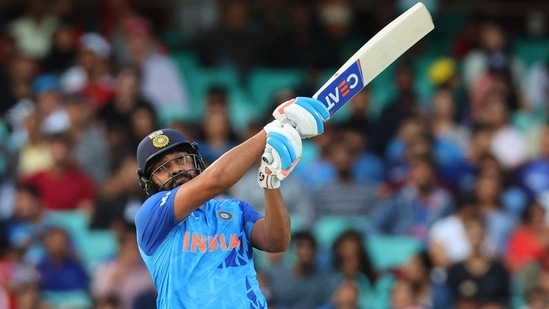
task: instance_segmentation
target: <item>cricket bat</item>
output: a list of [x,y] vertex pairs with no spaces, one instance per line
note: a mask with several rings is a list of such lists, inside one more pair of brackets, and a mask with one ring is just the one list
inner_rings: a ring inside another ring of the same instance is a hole
[[313,96],[324,103],[327,107],[331,116],[349,101],[368,84],[399,57],[426,35],[435,28],[429,12],[423,3],[418,2],[387,25],[362,46],[358,51],[343,64]]

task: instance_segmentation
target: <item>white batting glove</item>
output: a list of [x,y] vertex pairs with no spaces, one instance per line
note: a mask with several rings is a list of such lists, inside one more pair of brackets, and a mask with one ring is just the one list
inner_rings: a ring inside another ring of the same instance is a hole
[[267,141],[265,151],[262,157],[261,164],[258,171],[258,183],[262,188],[269,189],[275,189],[280,187],[280,181],[286,178],[293,170],[301,157],[302,151],[302,144],[300,135],[295,128],[288,124],[283,124],[276,120],[263,127],[267,134]]
[[326,106],[320,101],[316,99],[307,97],[297,97],[283,103],[276,107],[272,114],[274,118],[283,123],[288,123],[298,130],[302,139],[310,138],[318,135],[324,133],[324,122],[331,116]]

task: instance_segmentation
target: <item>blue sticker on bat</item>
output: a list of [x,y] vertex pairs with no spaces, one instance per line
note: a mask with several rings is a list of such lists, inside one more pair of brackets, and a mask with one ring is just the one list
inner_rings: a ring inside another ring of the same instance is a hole
[[364,88],[363,78],[360,66],[359,61],[356,61],[335,79],[318,95],[317,99],[321,101],[325,104],[332,115],[344,105],[359,92]]

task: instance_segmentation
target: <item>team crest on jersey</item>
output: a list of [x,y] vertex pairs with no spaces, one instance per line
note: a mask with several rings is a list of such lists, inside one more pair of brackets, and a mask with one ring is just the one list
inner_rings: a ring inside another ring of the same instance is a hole
[[165,134],[155,135],[152,141],[154,147],[159,148],[165,147],[169,143],[169,139],[168,136],[164,135]]
[[232,220],[233,216],[230,212],[225,211],[221,210],[217,211],[217,216],[221,219],[227,221]]

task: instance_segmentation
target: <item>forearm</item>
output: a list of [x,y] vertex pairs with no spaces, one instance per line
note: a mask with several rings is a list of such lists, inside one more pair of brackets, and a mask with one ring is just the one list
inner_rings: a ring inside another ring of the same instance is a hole
[[209,166],[202,174],[207,174],[209,179],[214,179],[217,183],[220,193],[221,193],[229,188],[243,177],[243,176],[259,158],[262,154],[265,148],[266,142],[266,134],[264,130],[261,130],[260,132],[245,141],[224,154]]
[[283,252],[288,248],[291,239],[290,218],[280,189],[276,189],[272,190],[268,189],[264,189],[265,199],[265,213],[264,234],[265,240],[263,243],[267,245],[263,250],[270,252]]

